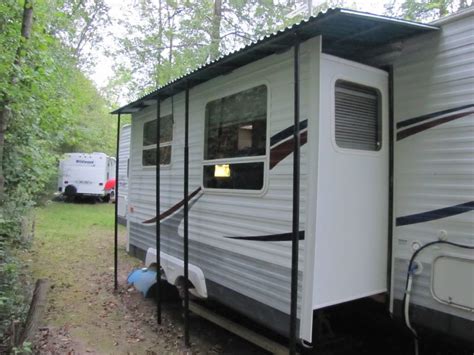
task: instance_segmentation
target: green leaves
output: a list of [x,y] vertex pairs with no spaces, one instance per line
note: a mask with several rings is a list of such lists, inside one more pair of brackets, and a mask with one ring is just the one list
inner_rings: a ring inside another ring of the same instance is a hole
[[[106,103],[92,83],[78,68],[78,60],[69,45],[65,45],[60,38],[59,32],[73,26],[81,9],[69,9],[69,17],[60,11],[65,5],[92,6],[90,1],[62,4],[52,0],[38,3],[35,7],[35,20],[31,38],[21,46],[19,40],[21,23],[22,5],[15,1],[9,0],[0,4],[0,28],[6,29],[0,33],[0,45],[6,49],[0,53],[0,86],[4,95],[12,102],[12,117],[6,140],[4,170],[5,168],[7,193],[14,195],[20,190],[33,200],[55,181],[58,156],[66,151],[104,151],[112,155],[115,135],[114,120],[108,115]],[[17,79],[14,84],[8,80],[14,71]],[[18,64],[14,58],[17,53],[22,60]],[[93,6],[99,6],[95,0]]]
[[386,5],[388,15],[406,18],[406,19],[426,22],[434,20],[459,10],[466,7],[473,6],[474,2],[470,0],[398,0],[393,0]]
[[[76,26],[77,17],[90,18],[83,14],[75,16],[72,11],[65,14],[61,9],[72,4],[88,6],[100,1],[72,1],[48,0],[35,2],[33,27],[28,41],[22,41],[20,36],[22,19],[23,1],[11,0],[1,0],[0,8],[0,110],[7,104],[11,112],[8,129],[5,136],[4,157],[2,166],[5,178],[6,200],[0,208],[0,345],[12,319],[21,319],[25,313],[26,290],[21,279],[21,265],[15,260],[15,250],[23,246],[22,229],[25,215],[44,197],[56,189],[58,157],[65,152],[78,151],[102,151],[113,155],[115,140],[115,120],[109,115],[106,103],[92,83],[80,70],[79,58],[63,34]],[[29,346],[25,346],[21,350],[24,354]]]
[[[207,61],[255,40],[263,35],[277,30],[286,26],[290,20],[285,17],[295,6],[294,1],[255,0],[206,0],[202,1],[190,0],[182,1],[160,0],[139,0],[135,16],[129,18],[121,18],[119,23],[125,23],[126,35],[116,39],[120,47],[115,56],[116,60],[115,71],[120,77],[125,72],[129,72],[129,80],[121,84],[121,89],[127,99],[131,100],[186,73]],[[112,95],[116,96],[119,84],[116,80],[113,86],[105,89],[113,91]],[[135,17],[141,18],[138,22]]]

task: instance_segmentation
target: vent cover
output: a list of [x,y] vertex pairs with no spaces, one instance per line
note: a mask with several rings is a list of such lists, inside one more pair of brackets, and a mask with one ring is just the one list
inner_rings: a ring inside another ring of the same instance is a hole
[[377,89],[341,80],[337,80],[335,87],[335,135],[336,143],[340,148],[374,151],[381,149],[380,104],[380,95]]

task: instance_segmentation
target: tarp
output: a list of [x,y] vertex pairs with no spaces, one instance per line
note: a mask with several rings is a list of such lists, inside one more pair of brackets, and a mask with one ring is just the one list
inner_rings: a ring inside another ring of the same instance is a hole
[[127,278],[127,282],[132,285],[146,297],[150,288],[156,283],[157,274],[156,270],[152,269],[143,268],[141,269],[137,269],[131,272]]

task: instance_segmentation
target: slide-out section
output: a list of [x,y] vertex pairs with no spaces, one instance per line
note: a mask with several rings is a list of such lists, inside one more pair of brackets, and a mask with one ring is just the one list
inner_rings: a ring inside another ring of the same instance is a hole
[[388,169],[388,74],[383,71],[323,54],[320,59],[319,102],[317,113],[319,119],[312,121],[309,127],[310,146],[309,161],[310,166],[309,185],[310,191],[306,234],[305,289],[304,312],[306,319],[302,319],[302,338],[311,341],[312,314],[314,310],[387,291]]

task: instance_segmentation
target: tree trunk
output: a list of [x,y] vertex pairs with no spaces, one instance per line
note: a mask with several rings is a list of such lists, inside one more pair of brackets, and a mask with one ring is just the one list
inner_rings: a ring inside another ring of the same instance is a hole
[[159,6],[158,11],[158,23],[159,27],[158,31],[159,41],[158,45],[159,47],[157,55],[158,56],[157,61],[157,66],[155,72],[155,86],[158,87],[160,86],[161,72],[161,56],[163,44],[163,31],[162,10],[163,12],[162,5],[162,0],[159,0],[158,5]]
[[[5,135],[8,129],[9,122],[12,115],[10,106],[14,99],[5,92],[0,102],[0,206],[4,205],[5,197],[5,187],[4,164]],[[25,0],[24,2],[22,23],[21,30],[21,35],[26,41],[30,38],[33,21],[33,0]],[[12,84],[16,85],[18,81],[18,69],[21,65],[22,54],[22,50],[24,46],[23,40],[18,47],[17,50],[13,65],[15,66],[12,71],[11,79],[10,80]]]
[[[170,69],[172,65],[173,53],[173,41],[174,37],[173,33],[174,29],[172,17],[173,19],[173,17],[170,12],[169,5],[168,6],[167,12],[168,14],[168,29],[170,34],[169,37],[169,49],[168,60],[170,64]],[[177,10],[175,9],[174,9],[175,11]]]
[[448,1],[444,0],[441,0],[439,3],[439,17],[443,17],[449,14],[448,5],[449,7]]
[[1,104],[0,119],[0,206],[2,206],[5,198],[4,187],[5,189],[5,181],[3,167],[4,148],[5,144],[5,135],[9,120],[10,120],[10,114],[11,114],[9,106],[8,108],[8,103],[6,100]]
[[216,59],[220,54],[220,44],[221,40],[220,33],[220,28],[222,17],[222,0],[215,0],[214,5],[214,11],[212,21],[211,35],[210,58],[212,60]]
[[474,6],[474,2],[471,2],[470,6],[467,1],[468,0],[460,0],[459,7],[460,9],[464,9],[469,7]]
[[173,41],[174,37],[173,34],[170,34],[169,45],[169,56],[168,60],[170,64],[170,66],[172,66],[173,60]]
[[21,36],[25,38],[25,39],[29,39],[30,38],[31,30],[33,22],[33,0],[25,0],[24,5],[22,24],[21,31]]

